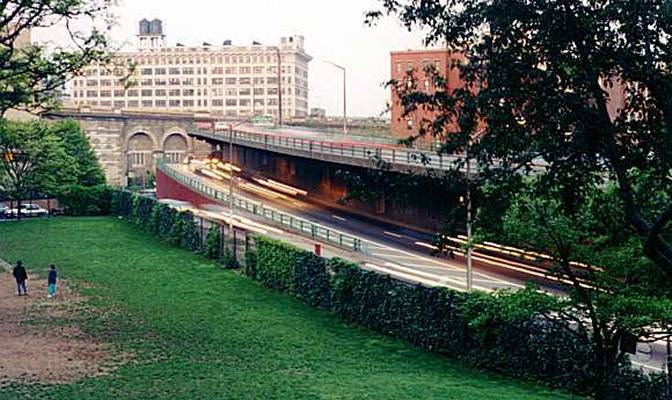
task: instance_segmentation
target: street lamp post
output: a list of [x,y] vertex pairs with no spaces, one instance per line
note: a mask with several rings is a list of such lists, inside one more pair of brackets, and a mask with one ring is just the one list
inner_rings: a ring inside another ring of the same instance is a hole
[[323,61],[330,64],[337,68],[341,69],[343,73],[343,131],[344,135],[347,134],[347,110],[346,106],[347,102],[346,91],[346,68],[333,62],[326,60]]
[[470,168],[471,161],[467,155],[466,178],[466,184],[467,228],[467,291],[471,292],[473,288],[472,252],[472,212],[471,191],[471,187],[470,183],[471,179],[471,166]]
[[229,185],[229,228],[233,233],[234,200],[234,185],[235,171],[233,163],[233,145],[234,133],[233,129],[238,126],[250,121],[249,118],[234,124],[229,123],[229,165],[230,167],[229,172],[230,176]]

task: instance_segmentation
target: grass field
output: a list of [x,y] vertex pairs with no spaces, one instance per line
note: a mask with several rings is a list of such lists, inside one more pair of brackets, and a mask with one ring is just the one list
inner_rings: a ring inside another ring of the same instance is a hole
[[77,318],[85,332],[135,356],[111,375],[52,387],[40,385],[16,385],[0,393],[0,399],[36,398],[45,399],[351,399],[567,399],[571,397],[537,386],[508,380],[466,367],[452,360],[413,348],[404,343],[351,325],[325,312],[313,309],[285,295],[268,290],[233,272],[219,269],[203,258],[161,243],[124,222],[110,218],[61,218],[0,224],[0,256],[11,263],[20,257],[30,270],[53,262],[60,266],[60,276],[78,285],[94,308]]

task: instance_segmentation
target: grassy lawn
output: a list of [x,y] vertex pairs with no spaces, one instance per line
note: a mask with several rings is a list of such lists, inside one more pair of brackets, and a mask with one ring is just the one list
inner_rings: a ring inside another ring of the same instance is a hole
[[313,309],[285,295],[268,290],[233,272],[219,269],[202,257],[163,244],[127,223],[110,218],[61,218],[49,220],[0,223],[0,257],[11,263],[20,258],[32,271],[53,262],[60,266],[60,276],[77,285],[93,306],[92,311],[79,317],[78,322],[86,332],[135,356],[111,375],[48,388],[36,385],[17,386],[0,394],[0,399],[18,399],[30,392],[31,398],[86,399],[391,399],[567,399],[571,398],[538,386],[508,380],[466,367],[452,360],[412,348],[404,343],[351,325],[325,312]]

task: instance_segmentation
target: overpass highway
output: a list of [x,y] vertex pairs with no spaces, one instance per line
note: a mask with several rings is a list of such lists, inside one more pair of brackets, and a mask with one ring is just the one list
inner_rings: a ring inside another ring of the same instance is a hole
[[[260,185],[265,181],[264,177],[239,171],[234,179],[236,198],[241,197],[337,231],[361,238],[363,251],[359,253],[343,252],[345,258],[353,259],[365,268],[393,276],[402,280],[433,286],[443,286],[462,291],[466,290],[466,277],[465,258],[458,247],[453,258],[431,256],[433,236],[423,232],[382,223],[337,209],[331,209],[305,200],[310,193],[302,194],[300,188],[291,188],[288,195],[287,187]],[[529,282],[537,284],[542,290],[558,294],[563,293],[557,278],[549,277],[540,266],[510,257],[505,249],[497,253],[498,247],[484,246],[473,251],[474,289],[488,291],[504,288],[517,289]],[[641,352],[632,359],[634,365],[649,371],[661,371],[665,361],[666,350],[664,342],[640,346]],[[170,166],[183,174],[198,179],[215,189],[226,193],[230,188],[226,173],[206,176],[200,168],[183,164]],[[261,219],[256,215],[237,208],[235,214],[263,224],[269,224],[268,220]],[[278,231],[276,226],[275,232],[282,232],[277,237],[292,241],[292,236],[298,236],[290,232]],[[221,216],[227,217],[229,210],[225,207],[220,207]]]

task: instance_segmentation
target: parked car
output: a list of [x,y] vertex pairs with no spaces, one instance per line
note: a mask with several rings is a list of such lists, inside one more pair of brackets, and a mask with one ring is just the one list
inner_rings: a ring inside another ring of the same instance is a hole
[[[48,213],[48,211],[36,204],[31,203],[21,204],[21,215],[25,217],[35,217],[46,216]],[[19,212],[19,208],[13,208],[5,211],[4,216],[12,218],[16,218]]]

